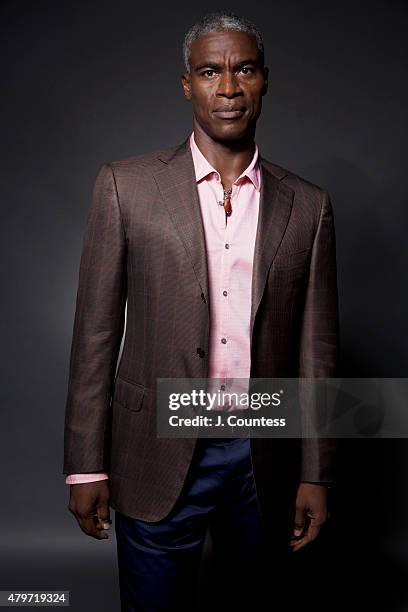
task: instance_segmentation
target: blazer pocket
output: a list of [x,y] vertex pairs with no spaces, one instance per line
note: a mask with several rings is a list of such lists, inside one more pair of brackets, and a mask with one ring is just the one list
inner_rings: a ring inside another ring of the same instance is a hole
[[308,255],[310,250],[309,248],[298,251],[297,251],[290,254],[289,259],[289,263],[291,266],[305,263],[308,259]]
[[302,267],[306,265],[309,258],[310,248],[309,248],[293,252],[286,254],[279,254],[279,258],[278,256],[273,263],[273,268],[278,269],[285,270],[298,267]]
[[121,406],[126,408],[131,411],[138,412],[142,409],[145,392],[145,387],[141,384],[130,381],[118,376],[116,378],[113,395],[113,403],[117,403]]

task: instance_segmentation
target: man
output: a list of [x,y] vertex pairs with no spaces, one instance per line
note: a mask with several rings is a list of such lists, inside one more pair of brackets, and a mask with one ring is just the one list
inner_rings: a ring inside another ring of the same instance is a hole
[[[64,472],[71,487],[69,507],[84,532],[98,539],[108,538],[109,505],[115,509],[122,610],[193,610],[193,585],[208,524],[213,532],[214,551],[231,553],[241,571],[244,564],[254,568],[270,534],[278,549],[283,540],[296,552],[314,539],[327,517],[327,484],[333,481],[333,443],[323,439],[163,439],[156,436],[156,378],[172,378],[329,377],[335,375],[338,349],[338,326],[335,239],[332,209],[328,192],[262,157],[253,138],[268,84],[262,39],[255,25],[233,14],[217,13],[206,16],[189,30],[184,41],[185,73],[181,76],[184,95],[193,105],[193,133],[178,146],[103,165],[97,178],[84,238],[71,353],[65,428]],[[127,304],[127,322],[122,357],[115,375]]]

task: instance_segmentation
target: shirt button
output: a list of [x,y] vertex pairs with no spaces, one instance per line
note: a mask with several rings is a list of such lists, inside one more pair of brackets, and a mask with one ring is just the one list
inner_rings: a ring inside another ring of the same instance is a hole
[[225,384],[223,384],[220,386],[220,390],[224,391],[226,387],[225,388]]
[[226,338],[222,338],[221,341],[224,345],[225,344],[227,343],[227,339]]
[[228,296],[226,295],[228,294],[226,290],[224,290],[223,293],[224,296]]
[[218,201],[218,204],[221,206],[223,206],[224,203],[222,199],[221,201]]
[[225,246],[226,249],[229,249],[230,247],[229,243],[226,243]]

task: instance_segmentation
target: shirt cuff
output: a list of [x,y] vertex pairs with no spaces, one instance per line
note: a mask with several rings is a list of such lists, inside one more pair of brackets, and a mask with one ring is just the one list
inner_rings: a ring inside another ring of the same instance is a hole
[[104,480],[109,478],[108,474],[101,472],[96,473],[92,473],[72,474],[67,475],[65,482],[67,484],[75,484],[91,482]]

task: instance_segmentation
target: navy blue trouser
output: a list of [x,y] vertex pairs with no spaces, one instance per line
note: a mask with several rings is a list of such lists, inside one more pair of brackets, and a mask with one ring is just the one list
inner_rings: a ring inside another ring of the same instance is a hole
[[[266,540],[257,500],[250,456],[250,439],[198,439],[192,465],[179,500],[169,515],[161,521],[152,523],[128,517],[116,511],[115,515],[121,607],[122,612],[177,612],[186,610],[190,612],[196,609],[197,582],[203,546],[208,526],[211,532],[214,557],[213,563],[214,582],[210,586],[217,584],[217,593],[223,592],[227,602],[252,602],[265,580],[261,573],[265,568]],[[212,608],[216,609],[215,602],[212,598]],[[219,601],[218,594],[213,597]]]

